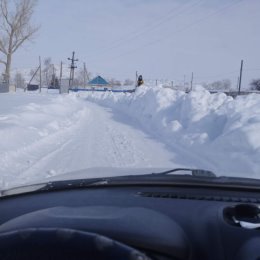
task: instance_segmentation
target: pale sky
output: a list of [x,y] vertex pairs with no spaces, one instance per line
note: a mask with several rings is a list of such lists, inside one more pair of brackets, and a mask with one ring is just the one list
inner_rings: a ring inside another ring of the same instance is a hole
[[42,25],[33,42],[27,44],[14,55],[13,64],[13,69],[28,68],[35,68],[38,63],[38,56],[44,57],[52,57],[52,61],[58,65],[61,61],[68,63],[67,59],[74,50],[79,61],[77,66],[81,67],[86,62],[88,70],[95,75],[99,74],[105,77],[121,79],[134,78],[136,70],[146,78],[153,79],[163,79],[183,81],[185,74],[188,81],[193,71],[195,82],[211,81],[229,78],[235,83],[239,75],[240,61],[244,59],[244,69],[243,86],[245,87],[252,78],[260,77],[260,0],[39,0],[34,17],[34,23]]

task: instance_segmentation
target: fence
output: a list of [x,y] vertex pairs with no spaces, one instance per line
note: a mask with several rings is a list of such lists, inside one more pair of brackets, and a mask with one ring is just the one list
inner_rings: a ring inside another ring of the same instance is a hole
[[6,83],[0,83],[0,93],[5,93],[9,92],[9,85]]
[[260,91],[241,91],[240,93],[237,91],[210,91],[211,94],[213,94],[221,92],[225,93],[227,96],[238,97],[236,96],[243,95],[256,94],[260,94]]

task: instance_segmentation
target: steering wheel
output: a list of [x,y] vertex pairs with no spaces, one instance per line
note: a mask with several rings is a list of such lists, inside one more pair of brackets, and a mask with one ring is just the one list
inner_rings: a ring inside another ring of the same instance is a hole
[[58,228],[29,228],[27,229],[18,230],[0,234],[0,259],[17,260],[28,260],[32,259],[43,260],[52,260],[56,259],[69,260],[125,260],[150,260],[146,255],[133,248],[111,239],[97,234],[70,229]]

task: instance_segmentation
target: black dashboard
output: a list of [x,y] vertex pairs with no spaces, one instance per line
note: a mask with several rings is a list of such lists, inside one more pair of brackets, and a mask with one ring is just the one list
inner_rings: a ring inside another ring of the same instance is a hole
[[260,230],[243,227],[236,221],[239,214],[247,221],[252,218],[256,221],[260,212],[250,212],[250,208],[257,209],[260,202],[260,193],[252,191],[200,188],[153,186],[125,186],[120,187],[97,187],[48,192],[43,192],[12,196],[0,199],[0,235],[11,231],[28,228],[67,228],[100,234],[135,248],[145,253],[152,259],[201,259],[209,259],[213,260],[226,259],[260,259]]

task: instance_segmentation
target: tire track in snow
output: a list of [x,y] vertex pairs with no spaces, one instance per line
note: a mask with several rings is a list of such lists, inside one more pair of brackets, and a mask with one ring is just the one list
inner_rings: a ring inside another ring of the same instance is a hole
[[[128,114],[122,113],[118,108],[113,108],[112,110],[114,114],[120,115],[125,117],[124,121],[128,121],[131,125],[135,125],[137,129],[149,135],[152,140],[156,140],[165,146],[164,149],[170,151],[174,157],[174,161],[175,165],[179,165],[183,167],[192,168],[213,169],[217,169],[217,166],[215,162],[210,160],[205,156],[203,157],[198,154],[192,150],[188,149],[188,148],[183,146],[167,135],[166,136],[158,130],[158,131],[146,125],[137,118],[132,117]],[[107,106],[104,106],[105,109],[108,109]],[[219,162],[216,163],[219,164]]]
[[[104,108],[90,102],[86,102],[85,112],[78,119],[77,124],[56,135],[37,143],[36,147],[31,147],[30,152],[32,153],[37,149],[42,151],[41,156],[36,159],[33,164],[25,168],[22,173],[17,176],[16,183],[20,185],[22,181],[25,183],[29,181],[33,182],[47,177],[59,175],[63,173],[94,167],[133,167],[137,168],[146,167],[171,167],[180,166],[173,163],[173,155],[165,149],[164,145],[148,137],[143,131],[139,130],[132,126],[114,118],[113,111]],[[53,143],[52,150],[48,144],[52,141]]]
[[[39,177],[50,176],[49,172],[40,166],[45,165],[44,161],[48,161],[48,158],[52,158],[72,142],[67,137],[73,134],[80,125],[80,120],[87,112],[86,108],[82,109],[84,110],[79,111],[79,115],[75,123],[64,127],[53,133],[46,136],[42,136],[42,138],[35,141],[34,142],[15,151],[8,152],[0,158],[0,165],[4,166],[1,170],[2,173],[1,176],[2,187],[9,186],[9,184],[15,185],[20,185],[39,178]],[[10,167],[11,164],[15,167]],[[35,174],[31,174],[32,171]],[[16,170],[19,169],[19,172]],[[12,177],[15,176],[15,179]]]

